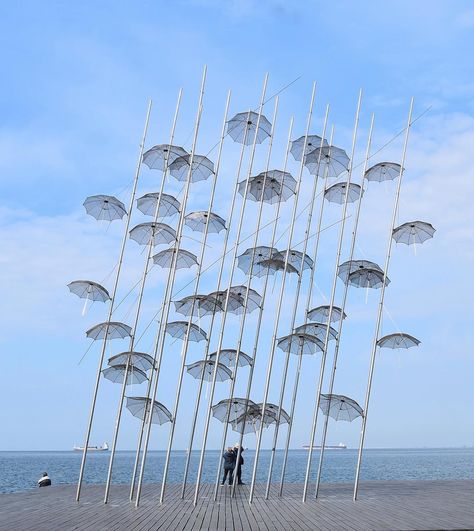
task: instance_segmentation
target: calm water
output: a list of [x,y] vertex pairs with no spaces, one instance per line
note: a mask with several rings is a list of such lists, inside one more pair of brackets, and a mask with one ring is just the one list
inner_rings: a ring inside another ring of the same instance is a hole
[[[387,480],[474,479],[474,447],[463,449],[394,449],[366,450],[362,475],[362,480]],[[13,492],[36,488],[36,482],[44,471],[48,472],[54,484],[68,484],[76,482],[80,465],[81,453],[70,452],[0,452],[0,492]],[[324,482],[353,482],[356,462],[356,449],[325,451]],[[105,483],[110,452],[89,453],[85,478],[87,483]],[[304,478],[307,455],[305,450],[292,450],[289,455],[286,482],[301,482]],[[114,483],[129,483],[135,455],[131,452],[118,452],[115,462],[114,473]],[[160,482],[165,456],[165,452],[150,452],[147,459],[145,481],[151,483]],[[177,451],[172,454],[168,479],[170,483],[181,482],[186,453]],[[218,453],[210,451],[206,457],[203,481],[212,483],[215,479]],[[269,462],[269,451],[263,451],[259,460],[258,480],[265,481]],[[245,463],[243,470],[243,481],[249,481],[254,453],[249,450],[244,453]],[[195,480],[199,453],[193,453],[189,477],[190,483]],[[281,468],[281,452],[276,453],[274,480],[279,479]],[[313,469],[315,476],[319,452],[314,451],[315,459]]]

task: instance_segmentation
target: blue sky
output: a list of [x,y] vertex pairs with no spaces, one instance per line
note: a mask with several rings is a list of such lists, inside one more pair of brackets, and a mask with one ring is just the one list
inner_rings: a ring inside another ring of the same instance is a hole
[[[232,87],[231,113],[257,106],[264,73],[269,72],[270,95],[298,78],[281,96],[272,166],[281,167],[289,117],[295,115],[295,137],[303,133],[312,80],[318,83],[314,130],[319,132],[326,102],[331,103],[330,122],[335,125],[335,143],[348,150],[358,89],[365,89],[357,154],[363,153],[371,111],[377,114],[373,148],[379,148],[404,126],[410,96],[415,96],[415,116],[430,108],[412,130],[401,202],[400,222],[421,218],[437,227],[436,237],[417,250],[395,246],[386,304],[397,327],[422,339],[421,347],[407,351],[382,351],[378,363],[366,445],[380,447],[456,446],[473,445],[474,429],[468,409],[473,400],[472,318],[473,216],[474,173],[471,157],[474,133],[472,65],[474,10],[471,1],[303,2],[194,0],[171,2],[3,2],[0,6],[0,32],[2,64],[0,143],[0,265],[4,290],[0,305],[3,407],[0,412],[2,435],[0,450],[68,449],[83,437],[99,346],[94,346],[79,366],[78,361],[89,345],[83,331],[105,318],[105,308],[95,305],[81,318],[81,302],[68,293],[66,283],[77,278],[90,278],[111,287],[110,273],[117,256],[122,227],[118,221],[108,228],[86,216],[81,205],[87,195],[110,192],[127,201],[148,99],[155,101],[147,146],[167,141],[178,88],[185,89],[176,142],[189,148],[202,67],[209,65],[199,149],[204,153],[217,142],[227,90]],[[362,402],[378,295],[350,291],[336,390]],[[361,219],[359,253],[383,265],[393,188],[391,184],[368,190]],[[319,359],[306,359],[292,446],[305,445]],[[110,440],[119,387],[103,381],[92,443]],[[316,297],[329,297],[336,228],[322,236]],[[223,171],[215,211],[226,218],[237,149],[228,142],[224,152]],[[164,369],[165,378],[158,399],[172,408],[179,344],[169,344]],[[121,295],[139,278],[143,258],[133,241],[128,245]],[[144,329],[159,304],[164,275],[153,270],[141,325]],[[329,442],[356,445],[360,424],[330,424]],[[137,422],[126,413],[119,447],[125,449],[135,446]],[[159,173],[143,169],[139,193],[158,189]],[[207,188],[206,183],[193,189],[192,208],[205,208]],[[377,160],[400,160],[399,138],[377,156]],[[187,375],[183,392],[186,403],[192,405],[196,384]],[[168,432],[164,427],[154,431],[152,448],[163,448]],[[277,401],[282,354],[276,362],[271,401]],[[281,335],[286,333],[293,280],[287,290]],[[175,448],[186,447],[185,410],[182,429],[177,429]],[[243,351],[251,350],[255,316],[251,316]],[[222,426],[213,423],[209,447],[217,447]],[[256,378],[255,398],[258,402],[265,366],[263,359]],[[116,317],[132,319],[131,297]],[[268,316],[261,345],[268,345],[273,323]],[[219,251],[219,238],[212,239],[208,262]],[[266,150],[263,143],[254,167],[262,166]],[[328,208],[327,225],[337,218],[337,211]],[[209,290],[214,288],[212,273],[202,283]],[[384,331],[394,331],[389,318],[384,319]],[[199,359],[199,345],[190,355],[190,362]],[[126,343],[113,345],[113,353],[126,349]],[[192,278],[192,273],[178,277],[182,285]],[[142,348],[150,347],[152,335],[144,337]],[[271,309],[278,291],[277,286],[268,301]],[[271,210],[266,207],[263,219],[271,220]],[[180,188],[170,181],[168,190],[178,192]],[[189,249],[198,249],[196,242],[188,239]],[[264,111],[271,118],[272,101]],[[232,324],[227,341],[233,343]],[[290,218],[287,204],[283,220]],[[240,272],[235,281],[245,283]]]

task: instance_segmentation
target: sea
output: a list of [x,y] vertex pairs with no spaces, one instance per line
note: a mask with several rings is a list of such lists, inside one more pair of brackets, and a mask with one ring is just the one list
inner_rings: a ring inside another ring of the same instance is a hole
[[[474,479],[474,448],[428,449],[365,449],[360,480],[439,480]],[[16,452],[2,451],[0,455],[0,493],[24,491],[37,488],[37,480],[46,471],[54,484],[72,484],[77,482],[81,458],[81,452],[65,451],[30,451]],[[325,450],[322,482],[353,482],[357,458],[357,450],[352,449]],[[89,452],[85,473],[85,484],[105,484],[110,452]],[[304,450],[290,450],[285,481],[291,483],[299,483],[304,480],[308,451]],[[116,453],[113,476],[113,482],[126,484],[130,482],[135,456],[135,452],[121,451]],[[166,452],[152,451],[147,455],[144,483],[157,483],[161,481]],[[182,482],[186,456],[185,451],[173,451],[170,461],[168,483],[178,483]],[[207,451],[203,471],[202,482],[211,483],[215,482],[219,455],[218,451]],[[266,481],[270,456],[270,450],[260,452],[257,481]],[[242,454],[245,459],[242,475],[243,482],[249,482],[255,453],[249,449]],[[192,452],[188,483],[195,481],[200,452]],[[272,481],[280,481],[283,452],[277,450]],[[315,479],[320,450],[314,450],[312,479]]]

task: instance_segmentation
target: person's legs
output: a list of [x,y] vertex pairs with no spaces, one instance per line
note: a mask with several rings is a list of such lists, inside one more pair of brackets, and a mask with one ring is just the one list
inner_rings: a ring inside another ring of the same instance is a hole
[[229,469],[229,485],[232,485],[233,483],[233,474],[234,470],[233,469]]
[[225,482],[227,478],[228,472],[229,474],[229,469],[225,468],[224,469],[224,475],[222,481],[222,485],[226,483]]
[[241,467],[240,465],[237,469],[237,478],[238,484],[242,484],[241,475]]

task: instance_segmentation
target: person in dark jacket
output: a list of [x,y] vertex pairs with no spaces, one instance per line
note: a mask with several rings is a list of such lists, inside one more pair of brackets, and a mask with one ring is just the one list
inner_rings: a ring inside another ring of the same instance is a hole
[[223,454],[224,462],[224,474],[221,485],[224,485],[227,477],[229,477],[228,481],[229,487],[233,482],[233,474],[235,466],[236,458],[236,454],[233,447],[228,447],[226,452]]
[[44,472],[42,476],[38,481],[38,486],[40,487],[51,486],[51,480],[48,475],[47,472]]
[[[236,465],[236,473],[238,484],[239,485],[244,485],[244,484],[241,479],[241,467],[244,463],[244,460],[242,456],[244,449],[245,448],[241,447],[239,459],[239,461]],[[240,445],[238,444],[237,443],[234,447],[234,451],[236,456],[236,461],[237,459],[238,453]]]

